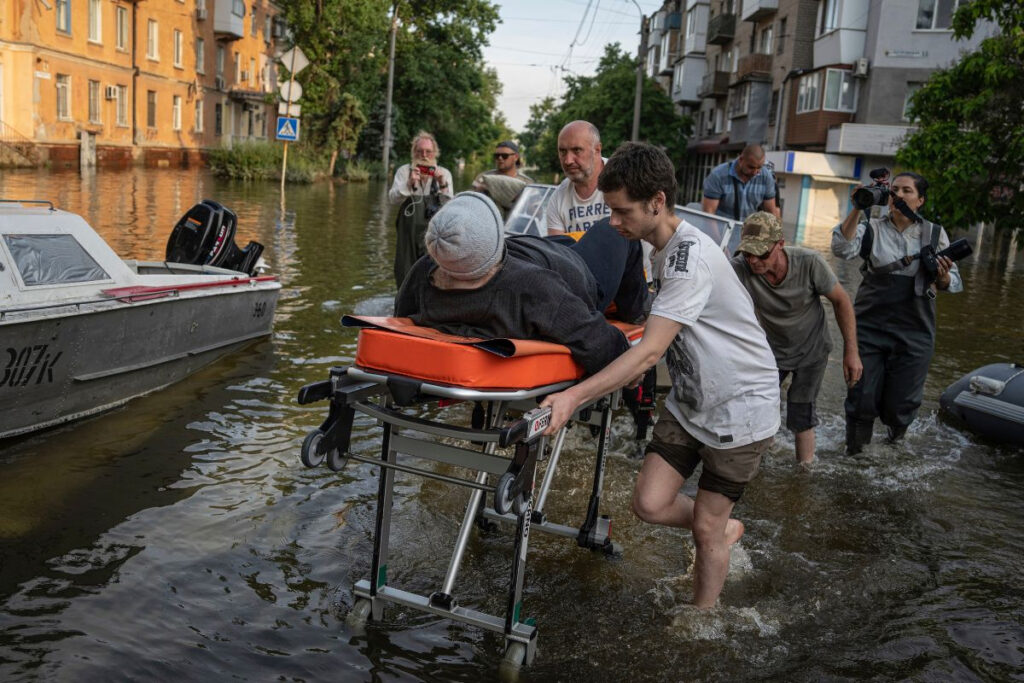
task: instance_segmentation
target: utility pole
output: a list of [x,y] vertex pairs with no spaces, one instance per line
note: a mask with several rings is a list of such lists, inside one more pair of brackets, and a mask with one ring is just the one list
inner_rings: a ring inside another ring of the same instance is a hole
[[398,14],[397,16],[398,0],[393,3],[393,9],[391,25],[386,96],[382,159],[383,171],[386,180],[389,171],[390,152],[392,144],[391,139],[391,115],[393,88],[395,52]]
[[634,105],[634,110],[631,141],[635,142],[639,140],[639,131],[644,75],[645,60],[646,56],[649,30],[649,21],[643,12],[636,0],[632,0],[641,14],[641,39],[638,54],[638,59]]

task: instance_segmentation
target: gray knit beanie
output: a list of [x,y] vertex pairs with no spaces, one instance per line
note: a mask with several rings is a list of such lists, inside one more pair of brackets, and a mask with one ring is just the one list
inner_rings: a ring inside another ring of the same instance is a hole
[[497,207],[489,197],[477,192],[462,192],[446,203],[429,222],[424,239],[427,252],[440,268],[453,278],[460,280],[473,280],[482,276],[502,258],[504,247],[504,228],[501,215]]

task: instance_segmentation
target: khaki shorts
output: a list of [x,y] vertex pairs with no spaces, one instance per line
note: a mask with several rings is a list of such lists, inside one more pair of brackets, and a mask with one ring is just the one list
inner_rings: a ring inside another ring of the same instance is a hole
[[746,485],[757,473],[762,456],[773,442],[773,436],[746,445],[727,449],[714,448],[704,444],[688,433],[667,410],[662,410],[646,452],[656,454],[677,470],[684,479],[690,478],[698,463],[703,461],[704,465],[698,488],[722,494],[734,502],[738,501]]

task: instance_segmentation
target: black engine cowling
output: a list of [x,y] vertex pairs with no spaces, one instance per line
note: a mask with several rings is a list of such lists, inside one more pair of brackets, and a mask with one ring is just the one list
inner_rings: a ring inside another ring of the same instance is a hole
[[209,265],[242,272],[251,276],[255,274],[257,262],[264,248],[262,244],[251,240],[244,249],[239,249],[234,240],[237,224],[237,218],[234,212],[215,201],[205,199],[186,212],[175,226],[168,240],[165,261],[197,265]]

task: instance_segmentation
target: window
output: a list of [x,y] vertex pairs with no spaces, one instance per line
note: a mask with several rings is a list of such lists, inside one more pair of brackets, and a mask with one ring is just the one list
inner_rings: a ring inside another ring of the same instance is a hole
[[127,50],[128,46],[128,9],[119,5],[116,9],[116,48],[119,50]]
[[172,98],[172,130],[181,130],[181,110],[182,100],[180,96],[174,95]]
[[687,36],[691,37],[695,35],[697,31],[697,9],[693,8],[687,15]]
[[215,106],[215,136],[221,136],[223,132],[223,105],[218,102]]
[[101,42],[102,38],[102,12],[101,0],[88,0],[88,40],[91,42]]
[[761,31],[759,51],[762,54],[772,54],[773,33],[773,29],[770,25]]
[[234,52],[234,62],[235,68],[234,79],[236,83],[241,81],[241,58],[239,52]]
[[916,28],[928,30],[947,30],[951,27],[952,16],[962,0],[919,0]]
[[173,63],[176,68],[183,68],[183,33],[179,30],[174,30],[173,35]]
[[93,123],[101,123],[100,102],[100,82],[92,80],[88,80],[88,87],[89,122]]
[[218,45],[216,55],[216,76],[223,78],[224,74],[225,58],[225,49],[222,45]]
[[819,106],[820,72],[815,72],[801,78],[798,88],[797,105],[797,114],[817,110]]
[[119,85],[116,88],[116,122],[118,126],[126,127],[128,124],[127,97],[127,86]]
[[784,47],[786,35],[787,21],[786,17],[779,20],[779,27],[777,41],[776,54],[782,54],[784,51]]
[[728,117],[734,118],[746,115],[748,113],[750,93],[750,82],[747,81],[730,90],[728,104]]
[[245,14],[245,6],[243,0],[232,0],[232,13],[237,16],[244,18]]
[[62,234],[8,234],[3,236],[25,286],[53,285],[101,280],[109,280],[110,276],[104,271],[72,235]]
[[265,16],[264,23],[264,42],[269,43],[271,39],[271,32],[272,22],[271,17],[269,14]]
[[147,93],[147,126],[151,128],[156,128],[156,110],[157,94],[155,91],[149,90]]
[[768,113],[768,125],[770,126],[775,125],[777,114],[779,95],[779,89],[772,90],[771,102]]
[[254,58],[250,58],[249,63],[249,67],[247,83],[251,85],[252,82],[256,77],[255,71],[256,67],[256,62]]
[[821,8],[820,21],[818,33],[819,36],[832,31],[838,27],[839,23],[839,0],[824,0]]
[[202,133],[204,129],[203,121],[204,117],[204,103],[202,99],[197,98],[195,104],[195,132]]
[[147,57],[152,60],[159,60],[158,45],[158,23],[154,20],[148,20],[147,49]]
[[201,38],[196,38],[195,49],[196,69],[197,73],[204,74],[205,72],[205,41]]
[[902,115],[902,119],[909,122],[913,120],[910,115],[909,111],[912,97],[921,88],[923,84],[919,82],[908,82],[905,97]]
[[856,107],[856,84],[850,71],[835,69],[827,69],[826,73],[823,109],[827,111],[854,112]]
[[258,28],[256,10],[255,4],[254,2],[251,14],[251,18],[250,33],[252,37],[256,37],[258,32]]
[[65,74],[58,74],[56,77],[56,96],[57,118],[60,120],[71,120],[70,105],[70,89],[71,85],[70,76]]
[[70,0],[55,0],[56,29],[61,32],[70,33],[71,29]]

